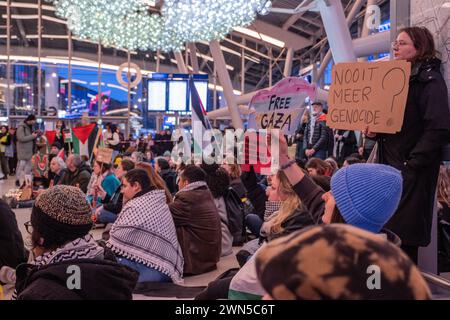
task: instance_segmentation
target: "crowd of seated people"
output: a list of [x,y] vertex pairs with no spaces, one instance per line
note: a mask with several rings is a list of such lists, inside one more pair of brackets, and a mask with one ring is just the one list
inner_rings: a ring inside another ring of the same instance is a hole
[[[154,282],[182,284],[183,278],[213,271],[222,257],[232,254],[233,236],[230,228],[227,192],[232,189],[242,201],[245,219],[242,223],[249,241],[236,251],[236,258],[240,268],[225,278],[213,282],[196,298],[201,299],[260,299],[264,296],[279,299],[300,298],[299,294],[286,289],[281,292],[273,288],[279,283],[286,285],[298,270],[303,270],[302,262],[286,261],[291,257],[286,251],[289,246],[297,247],[300,255],[317,250],[315,264],[322,264],[327,255],[344,255],[340,244],[362,255],[371,250],[379,250],[389,255],[397,255],[402,259],[389,268],[403,268],[414,275],[414,284],[397,282],[393,292],[385,296],[413,299],[429,299],[430,293],[417,269],[399,249],[401,239],[383,227],[396,210],[402,190],[402,175],[395,169],[386,165],[360,163],[347,158],[341,169],[333,159],[309,159],[305,169],[288,159],[286,143],[281,136],[281,168],[265,180],[251,168],[249,172],[242,172],[240,166],[225,158],[223,164],[176,165],[162,157],[156,158],[153,164],[140,153],[121,154],[109,164],[95,161],[91,164],[75,154],[69,154],[65,162],[61,156],[59,146],[54,144],[49,167],[49,189],[40,190],[32,208],[32,216],[28,226],[31,231],[31,256],[22,243],[3,236],[1,249],[11,258],[0,265],[0,282],[15,282],[15,299],[82,298],[130,299],[136,283]],[[82,268],[86,282],[97,272],[103,274],[96,286],[89,286],[75,295],[63,288],[60,263],[64,266],[78,260],[83,259]],[[351,299],[359,295],[368,298],[382,298],[367,291],[362,293],[349,291],[344,286],[333,287],[328,291],[304,296],[313,299],[318,298]],[[104,243],[95,241],[89,233],[95,223],[109,225]],[[278,260],[286,264],[289,275],[281,279],[274,276]],[[14,238],[20,237],[12,212],[8,211],[7,222]],[[316,232],[329,243],[306,244]],[[368,244],[363,248],[348,242],[349,236]],[[244,210],[246,200],[250,203],[250,213]],[[66,260],[68,252],[76,258]],[[305,269],[310,274],[314,278],[314,270]],[[335,224],[352,226],[335,228]],[[10,276],[17,267],[16,275]],[[390,193],[382,192],[387,187]],[[351,268],[346,276],[351,277]]]

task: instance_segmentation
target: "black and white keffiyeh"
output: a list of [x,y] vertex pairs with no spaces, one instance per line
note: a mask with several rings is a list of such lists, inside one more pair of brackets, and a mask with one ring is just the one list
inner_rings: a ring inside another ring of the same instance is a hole
[[127,202],[124,206],[116,221],[111,228],[110,235],[107,245],[112,251],[121,256],[155,269],[165,274],[171,278],[174,283],[182,283],[183,266],[184,261],[180,245],[179,245],[173,220],[171,213],[167,204],[164,190],[152,190]]
[[[35,258],[30,264],[41,267],[61,262],[82,259],[104,259],[104,249],[96,242],[91,234],[86,234],[85,236],[76,239],[53,251],[44,253],[44,254]],[[17,292],[15,289],[11,299],[12,300],[17,300]]]
[[32,264],[39,266],[43,266],[60,262],[81,259],[103,259],[104,255],[104,250],[93,238],[91,234],[88,234],[83,237],[74,240],[66,244],[62,247],[50,252],[45,253],[40,256],[35,258]]

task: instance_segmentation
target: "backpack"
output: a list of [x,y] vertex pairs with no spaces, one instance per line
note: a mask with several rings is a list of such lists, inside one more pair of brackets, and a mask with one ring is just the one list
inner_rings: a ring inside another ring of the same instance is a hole
[[237,194],[232,187],[229,187],[224,196],[224,199],[226,207],[228,222],[228,227],[233,238],[233,246],[241,246],[245,242],[246,236],[245,221],[244,206],[241,199]]

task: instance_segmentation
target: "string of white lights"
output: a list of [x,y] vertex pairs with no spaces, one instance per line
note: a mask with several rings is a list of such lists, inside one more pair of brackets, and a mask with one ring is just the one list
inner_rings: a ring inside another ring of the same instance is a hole
[[235,27],[248,25],[253,21],[258,13],[264,13],[271,5],[271,1],[265,0],[165,0],[160,14],[150,13],[147,2],[140,0],[44,0],[54,4],[56,9],[55,14],[59,17],[67,20],[68,27],[74,35],[80,38],[98,42],[105,46],[113,46],[130,50],[160,50],[165,52],[182,50],[186,42],[209,41],[222,39]]

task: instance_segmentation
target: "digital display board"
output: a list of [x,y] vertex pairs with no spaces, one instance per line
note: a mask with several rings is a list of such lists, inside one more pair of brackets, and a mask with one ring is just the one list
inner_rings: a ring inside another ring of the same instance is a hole
[[169,86],[169,94],[168,111],[186,111],[187,103],[188,85],[187,81],[174,80],[168,82]]
[[151,111],[166,111],[166,91],[167,81],[149,81],[148,86],[148,110]]

